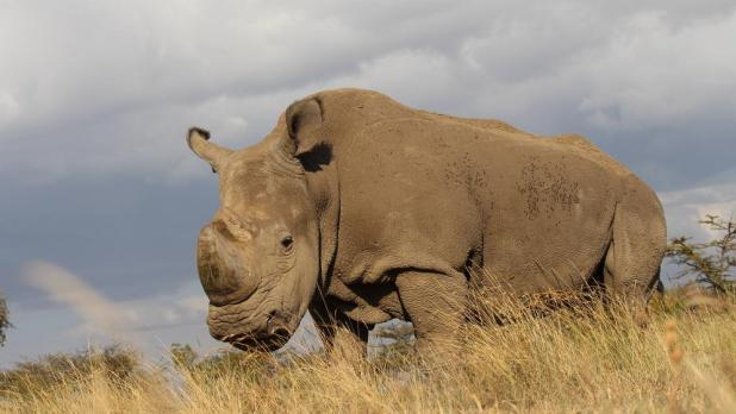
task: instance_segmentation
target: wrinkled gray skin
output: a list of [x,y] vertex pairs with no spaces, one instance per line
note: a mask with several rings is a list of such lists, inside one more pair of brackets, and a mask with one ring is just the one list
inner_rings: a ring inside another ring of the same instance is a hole
[[665,226],[662,209],[654,192],[631,172],[580,136],[538,137],[498,121],[455,118],[409,108],[373,91],[346,89],[320,92],[291,105],[263,142],[234,152],[211,143],[207,131],[191,128],[188,145],[220,175],[220,206],[211,223],[202,228],[197,246],[198,272],[210,301],[208,323],[212,336],[243,349],[277,349],[289,339],[308,309],[329,347],[339,326],[344,326],[364,342],[372,325],[395,318],[413,321],[420,348],[450,337],[474,308],[467,294],[495,285],[519,295],[555,290],[583,290],[593,285],[644,303],[656,281],[665,246]]

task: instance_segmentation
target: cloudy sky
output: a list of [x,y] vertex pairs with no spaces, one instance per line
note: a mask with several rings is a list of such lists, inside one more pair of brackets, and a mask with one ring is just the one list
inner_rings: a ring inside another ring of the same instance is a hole
[[0,347],[0,367],[45,352],[77,349],[114,338],[135,342],[153,355],[172,342],[188,342],[208,350],[218,346],[208,338],[204,324],[206,300],[196,279],[194,246],[197,230],[216,209],[216,177],[185,147],[184,132],[192,124],[208,127],[219,142],[238,148],[258,141],[290,102],[319,89],[349,86],[377,89],[415,107],[465,116],[498,118],[538,134],[583,133],[654,186],[666,206],[671,234],[707,235],[695,221],[707,212],[729,216],[736,213],[736,5],[732,0],[716,1],[449,1],[387,0],[359,1],[77,1],[0,0],[0,288],[8,298],[15,326],[4,349]]

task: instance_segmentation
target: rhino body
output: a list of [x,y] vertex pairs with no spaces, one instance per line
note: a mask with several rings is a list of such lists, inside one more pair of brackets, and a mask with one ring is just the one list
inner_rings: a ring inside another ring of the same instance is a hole
[[291,335],[308,309],[329,345],[337,326],[344,326],[365,342],[372,325],[394,318],[413,321],[419,346],[451,336],[469,314],[468,294],[495,283],[518,295],[557,290],[577,291],[598,284],[610,292],[645,301],[657,279],[666,243],[663,210],[654,192],[634,174],[582,137],[572,135],[549,138],[530,134],[498,121],[457,118],[409,108],[378,92],[346,89],[320,92],[290,105],[266,139],[251,147],[232,152],[209,141],[207,132],[193,127],[188,138],[190,147],[220,174],[220,207],[212,222],[203,228],[198,241],[198,270],[210,303],[208,323],[212,336],[241,348],[278,349]]

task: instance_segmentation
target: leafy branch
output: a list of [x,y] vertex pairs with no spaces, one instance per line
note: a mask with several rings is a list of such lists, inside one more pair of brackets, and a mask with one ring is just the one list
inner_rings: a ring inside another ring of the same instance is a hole
[[4,345],[6,338],[6,330],[12,326],[9,321],[9,313],[6,301],[1,295],[0,297],[0,346]]
[[706,215],[705,219],[698,221],[717,234],[714,239],[701,243],[695,242],[689,237],[682,236],[671,239],[666,255],[683,268],[678,275],[679,278],[694,277],[695,281],[710,287],[721,293],[733,292],[736,288],[733,271],[736,266],[736,223],[732,219],[726,220],[716,215]]

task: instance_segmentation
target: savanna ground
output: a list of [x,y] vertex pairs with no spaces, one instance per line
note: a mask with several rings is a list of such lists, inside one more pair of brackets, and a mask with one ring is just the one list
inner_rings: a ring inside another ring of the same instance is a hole
[[[733,296],[717,299],[697,296],[688,298],[681,292],[654,299],[650,306],[648,323],[644,328],[624,303],[605,307],[598,300],[579,307],[559,309],[540,317],[538,307],[521,306],[518,300],[507,298],[502,305],[507,319],[514,321],[500,326],[467,326],[460,334],[462,341],[428,361],[419,359],[412,351],[410,341],[399,331],[400,342],[374,350],[366,361],[344,340],[331,354],[277,355],[224,352],[216,355],[198,356],[187,346],[173,346],[170,363],[154,365],[142,363],[134,351],[118,347],[72,355],[59,355],[19,365],[16,369],[0,374],[0,410],[10,412],[311,412],[632,412],[736,412],[736,301]],[[499,297],[494,298],[494,307],[499,307]]]

